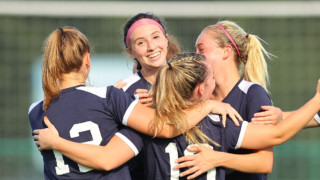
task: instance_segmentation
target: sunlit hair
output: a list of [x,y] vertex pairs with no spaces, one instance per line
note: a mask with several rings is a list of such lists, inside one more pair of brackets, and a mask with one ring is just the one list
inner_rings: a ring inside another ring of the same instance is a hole
[[[164,24],[160,18],[151,13],[139,13],[128,20],[123,29],[123,40],[125,47],[126,45],[126,37],[129,29],[132,25],[132,24],[141,19],[147,18],[150,19],[154,20],[160,24],[163,28],[165,32],[165,34],[167,33],[166,26],[165,28]],[[166,58],[168,60],[172,58],[175,55],[179,53],[181,53],[181,49],[174,36],[170,35],[168,37],[168,50]],[[137,63],[137,70],[141,70],[141,65],[137,59],[135,59],[136,62],[134,63]],[[127,46],[126,48],[128,48]]]
[[90,47],[86,36],[74,27],[66,27],[62,28],[59,28],[52,32],[47,39],[44,44],[44,50],[42,70],[42,85],[44,93],[44,99],[43,108],[45,111],[53,99],[59,97],[60,93],[60,82],[63,75],[72,72],[78,72],[81,68],[83,60],[84,53],[90,53]]
[[[156,80],[151,89],[150,94],[153,100],[153,105],[152,105],[156,112],[156,117],[151,126],[156,132],[161,131],[164,124],[172,124],[178,131],[183,132],[187,129],[186,116],[186,109],[193,107],[198,102],[192,101],[194,91],[197,85],[204,82],[209,72],[206,63],[205,56],[193,53],[186,53],[184,54],[179,54],[175,56],[168,62],[170,64],[163,66],[157,75]],[[209,141],[214,142],[200,131],[199,127],[194,127],[185,134],[187,140],[189,144],[194,144],[205,143]]]
[[239,70],[243,74],[241,74],[244,79],[248,81],[258,83],[264,87],[268,92],[267,87],[269,83],[269,77],[268,73],[267,64],[264,55],[266,55],[269,59],[273,55],[266,51],[262,45],[260,41],[263,41],[257,36],[252,34],[248,34],[239,26],[235,23],[230,21],[220,21],[219,23],[227,32],[233,40],[238,48],[241,56],[240,58],[233,45],[221,28],[216,25],[211,25],[206,27],[202,32],[206,31],[210,32],[213,37],[215,42],[222,48],[230,44],[233,48],[237,65]]

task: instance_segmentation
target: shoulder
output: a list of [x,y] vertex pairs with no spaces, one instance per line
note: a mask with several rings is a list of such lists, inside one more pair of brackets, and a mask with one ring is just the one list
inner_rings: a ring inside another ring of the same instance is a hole
[[238,84],[238,88],[243,92],[246,94],[250,93],[248,92],[257,91],[261,91],[266,92],[264,88],[259,84],[257,83],[251,82],[244,80],[243,80]]
[[269,98],[269,96],[267,92],[260,84],[246,81],[244,80],[243,80],[239,83],[238,87],[247,97],[248,98],[253,97],[251,98],[255,98],[264,97]]
[[86,92],[99,97],[102,98],[106,98],[107,88],[108,87],[87,87],[81,86],[83,87],[77,87],[76,89],[80,91]]
[[126,81],[127,85],[122,88],[123,90],[124,91],[125,91],[131,86],[135,83],[139,81],[141,78],[138,73],[137,71],[136,73],[135,73],[132,75],[125,79],[124,80],[125,83]]
[[30,114],[31,111],[35,109],[40,109],[38,108],[42,109],[43,100],[38,100],[40,101],[37,101],[31,104],[29,108],[28,114]]

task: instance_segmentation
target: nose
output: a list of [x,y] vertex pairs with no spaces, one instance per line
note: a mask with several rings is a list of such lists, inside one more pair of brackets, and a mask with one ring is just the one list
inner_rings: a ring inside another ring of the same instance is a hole
[[148,51],[153,51],[156,47],[156,43],[152,41],[149,41],[148,44]]

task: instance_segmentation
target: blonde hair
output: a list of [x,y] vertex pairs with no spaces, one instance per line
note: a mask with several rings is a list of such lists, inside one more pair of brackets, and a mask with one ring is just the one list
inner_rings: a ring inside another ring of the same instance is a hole
[[90,53],[90,47],[87,38],[80,31],[73,27],[66,27],[62,28],[59,28],[51,33],[47,39],[44,44],[44,50],[42,70],[42,86],[44,93],[44,99],[43,108],[45,111],[55,97],[56,98],[60,96],[60,82],[62,75],[67,73],[74,72],[78,72],[82,65],[83,57],[86,53]]
[[[156,117],[151,126],[156,132],[161,131],[163,125],[167,123],[172,125],[180,132],[184,132],[188,128],[185,119],[186,114],[185,110],[193,106],[197,103],[191,100],[194,90],[198,84],[204,82],[208,73],[208,69],[205,63],[206,59],[203,55],[192,53],[186,53],[184,54],[179,54],[173,57],[168,63],[169,64],[162,67],[157,75],[155,83],[152,85],[150,93],[153,100],[153,108],[155,108],[156,113]],[[189,144],[194,144],[205,143],[209,141],[215,143],[204,134],[201,131],[198,127],[195,127],[184,134]]]
[[[264,87],[267,92],[267,86],[269,83],[269,77],[267,68],[267,64],[264,55],[266,55],[270,60],[270,56],[274,56],[266,51],[260,42],[261,39],[257,35],[248,34],[239,26],[235,23],[230,21],[220,21],[219,23],[226,31],[230,36],[235,43],[238,49],[241,56],[235,51],[236,60],[237,65],[240,72],[242,72],[242,78],[248,81],[258,83]],[[203,31],[209,31],[219,46],[220,47],[224,47],[227,45],[231,45],[234,50],[236,49],[230,40],[222,29],[217,25],[211,25],[206,27]]]

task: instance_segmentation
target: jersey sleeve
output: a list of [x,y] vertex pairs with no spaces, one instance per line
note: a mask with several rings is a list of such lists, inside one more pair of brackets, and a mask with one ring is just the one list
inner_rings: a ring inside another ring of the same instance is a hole
[[111,111],[111,112],[116,120],[117,121],[122,124],[127,125],[127,122],[130,115],[133,109],[138,102],[138,100],[133,99],[130,95],[124,92],[123,91],[112,86],[109,86],[107,89],[106,99],[107,105],[108,110]]
[[226,136],[226,142],[227,150],[233,150],[238,149],[241,147],[242,143],[245,133],[248,123],[247,121],[240,121],[240,126],[236,126],[232,120],[228,118],[227,121],[225,130]]
[[136,157],[142,149],[143,147],[143,140],[142,135],[138,132],[128,127],[125,127],[120,130],[120,131],[116,133],[116,137],[117,136],[121,139],[131,148],[135,155]]
[[269,96],[266,91],[263,87],[257,84],[254,84],[249,88],[247,96],[248,99],[247,100],[247,120],[250,122],[256,112],[260,112],[262,111],[261,106],[266,105],[272,105],[272,103]]
[[314,117],[314,118],[318,123],[319,125],[320,123],[320,110]]

